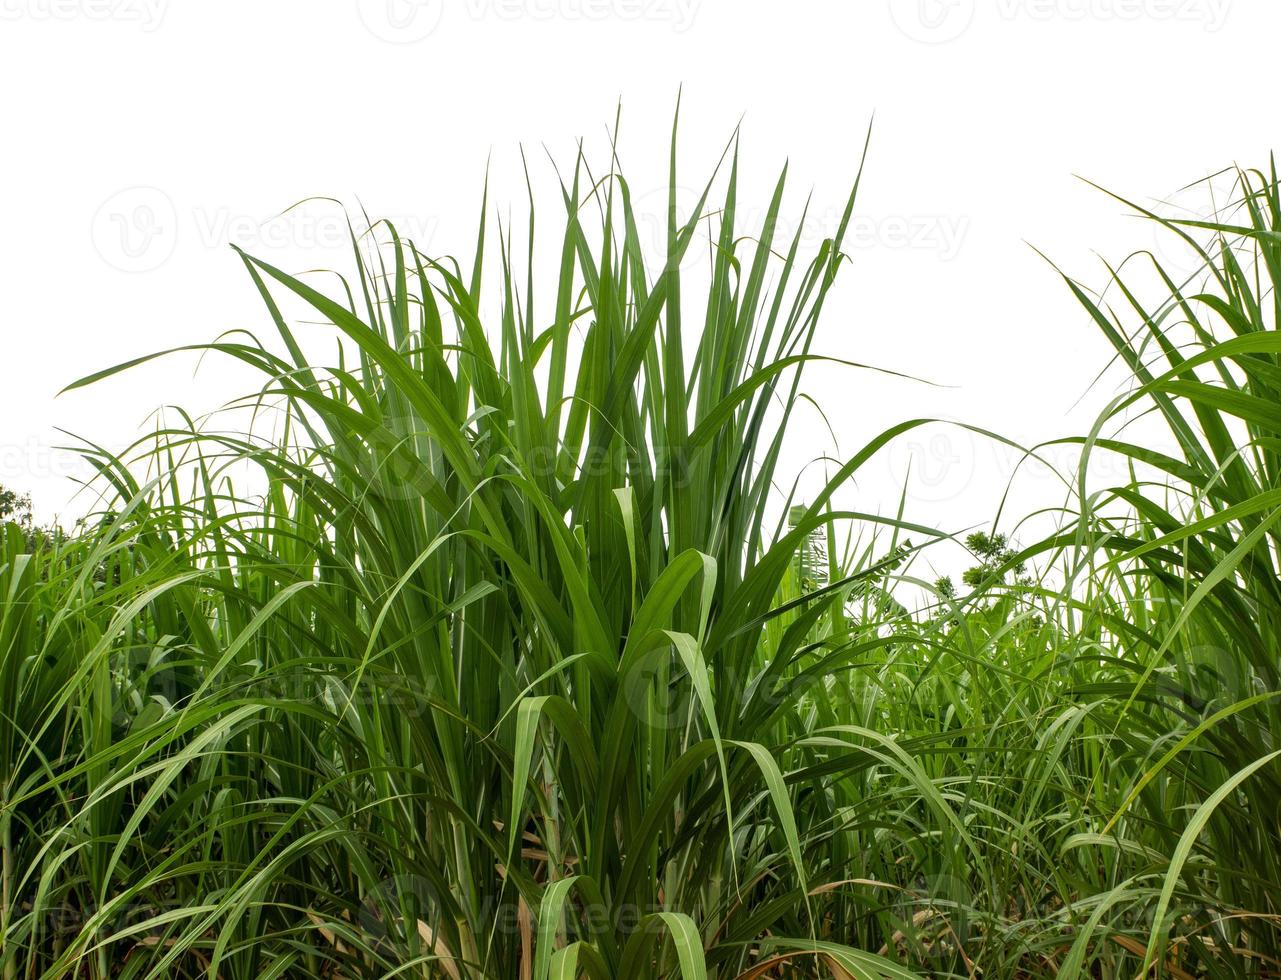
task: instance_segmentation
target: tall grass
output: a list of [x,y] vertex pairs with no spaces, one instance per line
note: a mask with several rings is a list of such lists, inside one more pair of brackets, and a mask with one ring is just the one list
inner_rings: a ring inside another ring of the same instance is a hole
[[[254,367],[263,384],[220,421],[175,415],[126,454],[86,448],[108,490],[101,511],[74,533],[36,542],[10,527],[0,565],[4,976],[9,977],[694,977],[1131,976],[1145,969],[1226,977],[1278,972],[1277,545],[1277,177],[1241,174],[1248,225],[1208,224],[1207,289],[1194,294],[1167,278],[1168,301],[1117,311],[1070,283],[1137,379],[1083,444],[1135,460],[1134,481],[1111,489],[1078,484],[1072,525],[1000,562],[1033,562],[1032,578],[990,567],[966,596],[945,589],[911,612],[895,596],[920,550],[948,532],[831,506],[835,492],[916,419],[892,427],[853,455],[812,500],[793,500],[779,461],[857,197],[851,192],[833,236],[807,255],[801,234],[780,240],[788,181],[780,173],[760,227],[739,227],[737,137],[690,214],[679,211],[676,130],[672,132],[665,255],[648,262],[629,185],[616,166],[594,175],[581,153],[562,178],[555,280],[536,263],[533,204],[521,235],[481,222],[470,258],[430,257],[386,223],[354,230],[352,271],[331,290],[242,255],[277,337],[231,334],[201,349]],[[1173,430],[1182,455],[1159,455],[1110,432],[1111,421],[1141,403]],[[320,319],[340,332],[338,354],[323,364],[299,321]],[[705,235],[706,269],[692,280],[683,260]],[[1172,341],[1179,317],[1201,346],[1192,354]],[[848,547],[849,527],[879,530],[869,546]],[[148,360],[144,356],[76,383],[89,384]]]
[[[1177,956],[1211,975],[1274,974],[1280,969],[1277,918],[1281,883],[1281,768],[1272,763],[1280,746],[1281,530],[1281,332],[1281,189],[1274,164],[1268,172],[1237,170],[1231,206],[1206,220],[1171,221],[1138,207],[1196,259],[1197,273],[1176,279],[1149,255],[1165,297],[1154,305],[1128,284],[1124,270],[1113,273],[1115,308],[1068,282],[1135,378],[1135,386],[1113,402],[1085,441],[1086,453],[1115,453],[1147,477],[1088,493],[1082,483],[1082,527],[1097,588],[1108,596],[1107,617],[1129,693],[1118,710],[1111,743],[1134,756],[1134,771],[1114,787],[1122,799],[1104,828],[1126,838],[1141,832],[1162,855],[1173,855],[1153,915],[1145,966],[1158,956],[1177,912],[1193,934],[1179,939]],[[1165,428],[1169,453],[1126,438],[1135,407]],[[1242,957],[1225,970],[1218,962],[1228,948]],[[1127,419],[1115,436],[1106,431],[1118,419]],[[1120,520],[1107,511],[1120,502]]]

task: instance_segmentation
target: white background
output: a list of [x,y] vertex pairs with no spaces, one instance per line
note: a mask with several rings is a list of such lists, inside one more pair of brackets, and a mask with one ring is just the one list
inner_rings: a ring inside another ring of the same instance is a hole
[[[682,164],[690,187],[704,177],[742,115],[745,208],[762,205],[778,167],[790,158],[793,214],[812,188],[819,230],[842,205],[872,115],[876,115],[852,263],[842,275],[819,340],[824,353],[909,372],[953,387],[931,388],[834,369],[814,369],[805,388],[824,406],[840,445],[811,413],[788,442],[790,467],[834,449],[846,455],[890,422],[923,415],[962,419],[1028,443],[1086,429],[1118,380],[1086,392],[1111,351],[1033,245],[1090,286],[1107,282],[1099,256],[1118,261],[1155,238],[1125,207],[1074,177],[1079,174],[1148,206],[1164,199],[1204,213],[1209,195],[1178,188],[1229,165],[1264,166],[1275,143],[1276,40],[1281,34],[1281,6],[1272,0],[877,0],[771,3],[754,0],[309,0],[0,0],[3,232],[0,236],[0,483],[34,493],[41,517],[75,517],[73,457],[58,452],[58,426],[118,449],[138,434],[151,409],[168,402],[204,412],[247,390],[251,380],[219,362],[180,357],[83,391],[55,397],[65,383],[122,359],[247,327],[268,338],[272,328],[229,240],[287,269],[346,268],[333,205],[314,205],[274,218],[300,198],[327,194],[391,217],[430,252],[470,255],[486,158],[492,154],[494,208],[524,219],[519,149],[523,144],[544,191],[543,215],[560,217],[546,152],[568,164],[579,136],[599,152],[622,99],[621,161],[639,195],[664,184],[666,143],[678,86],[683,85]],[[884,456],[842,502],[865,509],[891,508],[912,461],[909,516],[957,529],[993,515],[1011,465],[1010,454],[939,428]],[[1051,481],[1033,478],[1021,484],[1020,509],[1060,499]]]

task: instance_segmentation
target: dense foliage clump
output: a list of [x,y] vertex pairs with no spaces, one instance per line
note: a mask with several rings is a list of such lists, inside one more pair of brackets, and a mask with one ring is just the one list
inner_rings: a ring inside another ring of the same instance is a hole
[[[688,215],[679,211],[674,140],[664,255],[656,267],[641,242],[628,184],[615,172],[593,178],[581,156],[561,187],[562,233],[555,276],[535,275],[533,211],[525,251],[482,227],[470,262],[426,255],[385,223],[353,236],[356,265],[332,292],[244,254],[276,340],[235,332],[206,348],[259,370],[263,385],[216,426],[178,415],[123,458],[88,448],[105,494],[95,517],[34,547],[27,501],[0,497],[0,815],[2,976],[19,977],[916,977],[1274,976],[1281,967],[1281,658],[1281,333],[1281,194],[1275,173],[1240,172],[1236,215],[1166,228],[1200,258],[1202,272],[1187,284],[1163,274],[1155,305],[1117,277],[1118,309],[1067,281],[1135,379],[1088,436],[1063,443],[1124,459],[1133,478],[1114,487],[1075,482],[1052,535],[1019,547],[995,530],[971,533],[964,594],[947,578],[930,590],[912,574],[917,555],[953,533],[835,507],[836,494],[887,444],[928,420],[905,421],[872,438],[803,504],[777,466],[856,198],[814,255],[780,233],[786,172],[754,227],[739,222],[737,143]],[[1159,452],[1124,431],[1135,407],[1163,426],[1176,448]],[[300,323],[321,320],[343,337],[332,361],[316,358]],[[707,265],[695,280],[682,260],[707,235]]]

